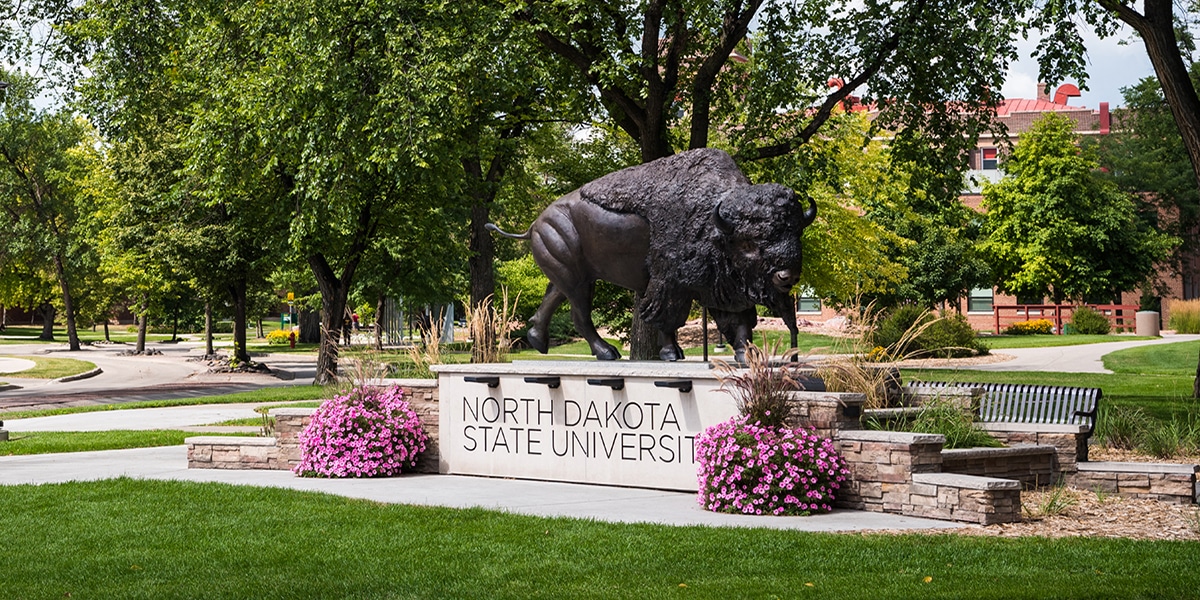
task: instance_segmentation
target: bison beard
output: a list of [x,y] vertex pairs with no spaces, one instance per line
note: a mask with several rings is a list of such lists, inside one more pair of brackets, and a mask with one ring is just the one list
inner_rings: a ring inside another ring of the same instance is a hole
[[721,333],[729,339],[739,362],[757,321],[755,305],[762,304],[785,321],[795,346],[797,329],[790,290],[798,281],[801,268],[801,234],[817,214],[815,202],[805,211],[790,189],[776,184],[752,185],[725,152],[699,148],[606,175],[554,201],[522,235],[506,234],[489,223],[489,228],[504,235],[530,240],[535,261],[550,280],[543,302],[529,324],[529,343],[544,354],[548,348],[546,327],[555,309],[565,300],[570,300],[572,321],[599,360],[619,359],[619,351],[598,336],[590,316],[595,280],[605,280],[643,294],[638,316],[658,329],[663,360],[683,359],[675,334],[684,323],[694,300],[711,311]]

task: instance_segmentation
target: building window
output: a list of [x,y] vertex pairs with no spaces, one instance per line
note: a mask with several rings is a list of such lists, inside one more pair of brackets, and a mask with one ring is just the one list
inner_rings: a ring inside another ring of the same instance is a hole
[[1194,273],[1184,273],[1182,277],[1182,300],[1190,300],[1200,298],[1200,279]]
[[798,312],[803,313],[820,313],[822,309],[821,299],[814,296],[812,290],[801,290],[801,294],[798,299],[797,308]]
[[968,312],[993,312],[993,304],[994,294],[992,288],[977,288],[971,290],[968,297]]
[[980,168],[983,170],[998,170],[997,149],[995,148],[983,148],[981,151],[981,163]]

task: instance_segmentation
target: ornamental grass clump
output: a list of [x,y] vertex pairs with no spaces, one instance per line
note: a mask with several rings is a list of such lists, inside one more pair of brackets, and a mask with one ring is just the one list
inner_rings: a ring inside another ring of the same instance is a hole
[[298,436],[302,460],[292,471],[302,476],[345,477],[371,477],[397,475],[402,469],[414,467],[419,454],[425,450],[428,437],[399,387],[360,386],[324,402],[313,415],[311,421]]
[[773,365],[769,354],[749,343],[746,349],[746,364],[742,369],[726,363],[717,363],[723,389],[735,398],[741,415],[706,429],[696,440],[699,486],[698,503],[710,511],[762,515],[802,515],[832,511],[835,494],[850,474],[830,440],[816,435],[812,429],[791,427],[791,393],[802,388],[792,363],[793,354],[785,355],[782,362]]

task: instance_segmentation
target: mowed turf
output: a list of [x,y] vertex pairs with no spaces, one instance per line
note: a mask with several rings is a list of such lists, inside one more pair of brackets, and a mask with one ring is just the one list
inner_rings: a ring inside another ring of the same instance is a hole
[[1193,598],[1200,587],[1200,543],[1107,539],[998,539],[973,536],[822,534],[767,530],[610,524],[579,520],[533,518],[477,509],[465,510],[389,505],[302,492],[221,485],[126,480],[34,486],[0,486],[0,528],[10,541],[0,546],[1,597],[14,598],[890,598]]

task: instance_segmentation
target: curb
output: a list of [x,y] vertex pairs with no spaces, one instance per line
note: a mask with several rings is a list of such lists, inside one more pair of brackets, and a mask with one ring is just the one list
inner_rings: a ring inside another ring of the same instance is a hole
[[0,392],[3,392],[21,389],[23,388],[21,386],[12,384],[6,385],[0,385]]
[[275,367],[268,367],[270,373],[277,378],[284,381],[291,381],[296,379],[296,375],[292,372],[287,370]]
[[63,377],[51,380],[51,383],[63,383],[85,379],[97,376],[103,372],[99,366],[93,369],[83,373]]

